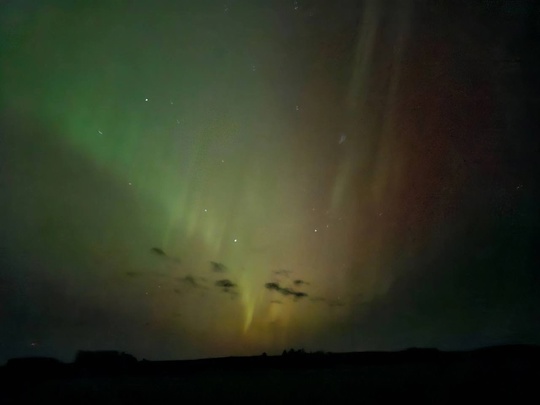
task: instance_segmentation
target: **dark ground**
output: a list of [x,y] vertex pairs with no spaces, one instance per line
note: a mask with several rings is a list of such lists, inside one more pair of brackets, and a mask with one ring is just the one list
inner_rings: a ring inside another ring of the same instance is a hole
[[512,346],[485,349],[469,352],[440,352],[436,350],[413,350],[391,353],[303,354],[278,356],[159,362],[143,361],[112,362],[102,358],[98,363],[76,361],[71,364],[63,364],[51,359],[31,359],[11,361],[1,369],[3,403],[62,403],[95,404],[171,403],[175,402],[206,403],[217,401],[224,403],[284,404],[291,403],[378,403],[390,401],[445,404],[478,401],[485,403],[497,400],[512,403],[539,403],[538,393],[540,356],[540,346]]

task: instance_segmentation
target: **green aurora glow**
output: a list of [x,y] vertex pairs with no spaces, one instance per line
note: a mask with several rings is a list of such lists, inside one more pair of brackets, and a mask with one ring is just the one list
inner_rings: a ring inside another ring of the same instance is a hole
[[[313,349],[355,350],[406,345],[464,345],[483,342],[476,327],[491,331],[492,324],[475,309],[466,321],[441,327],[437,322],[420,326],[413,321],[382,326],[372,318],[400,312],[387,309],[398,281],[414,268],[427,269],[448,246],[455,246],[480,208],[461,203],[474,199],[476,176],[498,178],[507,190],[525,182],[522,177],[490,172],[491,163],[503,154],[489,139],[463,140],[452,138],[457,127],[471,132],[493,121],[498,103],[488,104],[458,125],[448,115],[470,110],[475,103],[452,93],[486,88],[496,96],[495,86],[478,79],[472,85],[454,69],[453,48],[473,54],[479,50],[453,39],[444,44],[442,35],[425,38],[409,2],[394,10],[375,2],[344,2],[339,9],[308,1],[298,12],[287,2],[277,2],[271,7],[258,2],[212,2],[133,2],[116,1],[63,4],[59,1],[47,5],[9,8],[3,19],[2,72],[3,116],[13,134],[3,144],[13,146],[3,180],[12,196],[2,204],[11,241],[5,243],[6,261],[4,278],[25,292],[6,305],[13,342],[8,353],[23,353],[29,342],[39,341],[39,350],[65,357],[75,349],[112,346],[151,358],[191,357],[278,351],[297,344]],[[268,281],[309,294],[298,300],[265,288]],[[238,284],[226,293],[213,284],[221,278]],[[510,202],[529,215],[531,205],[513,196]],[[492,293],[480,293],[489,308],[499,307]],[[471,158],[483,161],[473,172],[462,162]],[[223,274],[212,271],[212,261],[227,265]],[[357,325],[373,325],[373,331],[362,337]],[[406,338],[393,340],[388,329],[402,331]],[[514,328],[510,325],[495,336],[504,340]],[[465,310],[448,304],[457,320]],[[454,107],[441,101],[440,93],[453,98]],[[167,256],[152,254],[151,247],[163,249]],[[439,71],[429,73],[437,61],[443,61]],[[504,302],[522,290],[519,283]],[[486,67],[481,63],[469,68],[479,72]],[[472,307],[474,299],[467,296],[463,305]],[[294,286],[294,279],[306,280],[309,284]],[[284,269],[293,271],[288,277],[275,272]],[[58,299],[46,303],[51,293]]]

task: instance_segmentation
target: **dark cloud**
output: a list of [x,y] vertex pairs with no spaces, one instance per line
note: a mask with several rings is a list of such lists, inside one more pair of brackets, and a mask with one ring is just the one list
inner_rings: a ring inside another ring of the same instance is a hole
[[209,287],[205,286],[200,282],[201,278],[188,274],[188,275],[181,277],[175,277],[176,281],[182,284],[181,289],[180,287],[179,291],[187,292],[189,290],[197,290],[201,291],[203,290],[207,290],[208,288]]
[[180,259],[170,256],[162,249],[158,247],[154,247],[149,251],[154,254],[158,256],[160,256],[166,258],[172,262],[179,263],[181,262]]
[[265,284],[265,288],[269,289],[270,290],[274,290],[279,291],[280,289],[280,287],[278,283],[270,282]]
[[236,291],[236,289],[237,285],[230,280],[226,279],[222,279],[217,281],[216,280],[215,284],[217,287],[221,287],[223,292],[231,295],[231,300],[239,294]]
[[167,256],[166,254],[161,248],[157,247],[152,247],[151,250],[151,252],[157,255],[162,256]]
[[295,281],[294,279],[294,285],[299,286],[305,285],[309,285],[309,283],[305,281],[300,279],[296,279]]
[[212,270],[215,272],[224,272],[228,270],[227,266],[226,266],[222,263],[211,261]]
[[281,304],[284,302],[277,300],[271,300],[270,303],[275,304]]
[[223,279],[215,282],[215,285],[219,287],[222,287],[227,289],[236,287],[236,284],[235,284],[231,281],[227,279]]
[[307,293],[298,291],[288,288],[281,287],[278,283],[272,282],[270,282],[265,284],[265,288],[276,291],[286,296],[292,295],[296,298],[303,298],[308,296],[308,294]]
[[274,271],[274,274],[279,275],[277,276],[289,277],[289,275],[293,272],[290,270],[280,269],[282,270],[278,270]]
[[198,288],[200,287],[200,284],[196,281],[194,277],[190,275],[188,275],[184,277],[179,279],[181,281],[193,287]]

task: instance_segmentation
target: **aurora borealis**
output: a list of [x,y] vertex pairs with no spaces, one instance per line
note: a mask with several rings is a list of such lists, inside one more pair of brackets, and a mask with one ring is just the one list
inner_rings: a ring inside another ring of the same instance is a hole
[[535,2],[491,2],[491,7],[454,2],[328,1],[27,1],[3,2],[1,15],[0,252],[0,357],[50,355],[69,360],[77,349],[121,349],[142,358],[161,359],[278,353],[286,347],[341,351],[414,347],[467,348],[500,343],[540,343],[540,287],[534,243],[538,241],[538,190],[534,176],[538,149],[535,88],[538,59],[530,50],[539,25]]

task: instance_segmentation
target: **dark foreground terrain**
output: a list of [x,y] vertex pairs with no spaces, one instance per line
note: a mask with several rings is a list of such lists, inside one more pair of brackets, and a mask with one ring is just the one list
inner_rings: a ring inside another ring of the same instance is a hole
[[74,363],[64,364],[52,359],[39,358],[10,360],[5,366],[0,368],[1,388],[0,403],[67,403],[80,404],[189,403],[252,403],[256,404],[351,403],[365,404],[393,401],[419,403],[460,403],[472,401],[483,403],[494,400],[515,403],[540,403],[540,346],[504,346],[465,352],[443,352],[432,349],[412,349],[400,352],[376,352],[333,354],[290,352],[281,356],[264,356],[164,362],[138,361],[131,356],[116,352],[81,352]]

